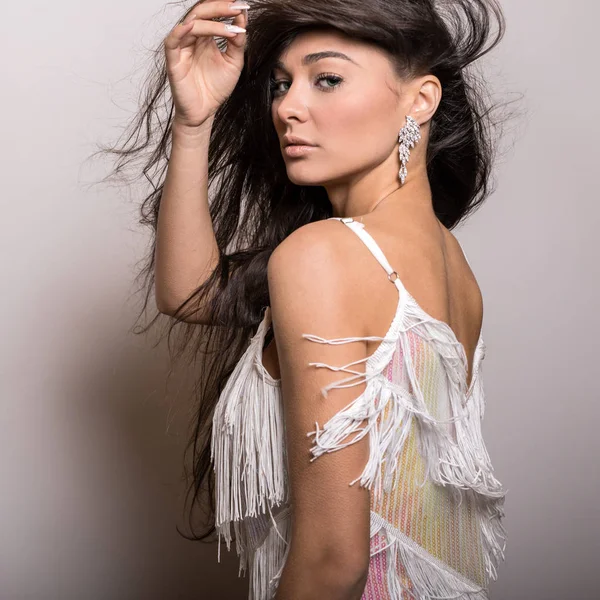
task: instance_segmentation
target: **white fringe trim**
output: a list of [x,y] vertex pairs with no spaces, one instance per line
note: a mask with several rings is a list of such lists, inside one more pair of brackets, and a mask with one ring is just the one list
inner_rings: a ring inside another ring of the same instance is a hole
[[[489,577],[496,580],[496,567],[499,560],[504,558],[506,532],[501,522],[506,492],[493,474],[493,468],[482,436],[481,423],[484,408],[483,389],[479,371],[485,348],[483,344],[478,345],[470,396],[465,399],[466,357],[457,355],[456,348],[448,352],[448,344],[456,345],[456,340],[439,338],[438,329],[430,331],[428,323],[419,319],[419,309],[406,302],[401,319],[389,333],[400,345],[408,378],[412,385],[410,391],[389,381],[383,374],[383,369],[373,372],[367,367],[364,373],[322,363],[308,363],[315,366],[353,373],[351,377],[329,384],[321,390],[325,398],[329,389],[348,387],[366,381],[365,390],[349,404],[334,415],[320,429],[317,422],[313,431],[306,434],[315,438],[311,449],[312,461],[326,453],[337,451],[370,435],[369,457],[362,473],[350,483],[371,489],[377,503],[381,500],[382,490],[390,491],[403,446],[413,425],[417,425],[419,449],[426,463],[425,478],[452,490],[461,505],[462,498],[461,490],[471,491],[476,494],[481,523],[482,538],[486,559],[486,570]],[[412,362],[408,330],[419,327],[419,334],[436,346],[448,373],[448,390],[452,416],[448,420],[436,419],[429,411]],[[370,338],[349,338],[327,339],[305,334],[305,338],[315,342],[336,344]],[[388,364],[395,349],[387,347],[385,358],[377,361],[384,366]],[[448,426],[453,423],[456,431],[456,442],[451,436]],[[352,434],[356,434],[350,440],[343,442]]]
[[[361,379],[367,385],[362,393],[319,428],[306,436],[314,435],[313,460],[325,453],[340,450],[370,434],[369,458],[361,475],[352,482],[371,489],[379,500],[382,490],[390,490],[403,446],[412,426],[417,426],[420,451],[425,460],[427,478],[440,485],[447,486],[461,498],[463,493],[473,494],[479,517],[486,572],[490,578],[497,579],[497,563],[504,558],[506,532],[502,524],[505,491],[493,475],[493,468],[482,437],[481,426],[485,404],[479,369],[485,350],[483,342],[478,346],[470,390],[464,389],[467,358],[456,353],[456,340],[440,337],[439,329],[419,317],[419,308],[403,301],[388,334],[384,337],[326,339],[308,333],[302,336],[314,342],[334,344],[360,340],[378,340],[382,342],[370,357],[340,367],[319,363],[308,364],[351,373],[351,377],[332,383],[321,390],[325,398],[329,389],[357,385]],[[217,485],[216,527],[219,535],[219,562],[221,537],[230,546],[232,525],[235,531],[237,552],[240,557],[240,575],[250,566],[250,600],[269,600],[275,593],[289,550],[289,502],[281,388],[266,375],[262,366],[262,346],[270,320],[267,307],[264,319],[229,379],[215,410],[211,445]],[[371,537],[384,530],[389,544],[385,549],[390,560],[398,558],[406,568],[418,594],[414,600],[463,598],[487,600],[486,592],[427,553],[424,549],[372,512],[371,517]],[[435,419],[429,412],[410,357],[408,330],[414,327],[437,348],[447,372],[452,417],[446,420]],[[406,372],[412,384],[412,393],[388,380],[383,373],[400,342]],[[393,568],[386,573],[392,598],[400,600],[402,591],[398,570]],[[368,362],[364,373],[349,368],[364,360]],[[451,437],[449,426],[454,423],[456,440]],[[271,509],[279,506],[283,509],[274,517]],[[384,420],[383,415],[388,404],[391,409]],[[341,442],[354,432],[351,441]]]
[[260,600],[271,599],[275,595],[290,549],[291,525],[291,511],[289,507],[273,518],[272,525],[264,542],[252,552],[251,565],[251,577],[249,589],[249,600]]
[[[371,511],[371,537],[381,533],[385,540],[385,546],[370,556],[386,551],[386,562],[392,567],[387,569],[386,580],[389,594],[395,600],[401,600],[403,593],[407,593],[415,600],[435,599],[440,600],[460,599],[469,600],[488,600],[487,588],[477,585],[427,552],[420,546],[399,530],[380,517],[377,513]],[[412,591],[403,586],[397,566],[398,562],[402,564],[412,585]]]
[[211,458],[214,464],[217,494],[215,525],[230,549],[231,537],[230,524],[266,513],[268,508],[284,504],[288,501],[287,468],[287,456],[285,451],[283,410],[279,388],[266,381],[257,368],[256,359],[262,355],[262,346],[268,322],[265,318],[228,380],[215,409],[211,442]]
[[[407,594],[414,600],[455,600],[488,600],[487,588],[478,585],[433,556],[375,512],[371,511],[371,540],[376,536],[382,536],[383,545],[377,543],[377,549],[371,552],[371,558],[382,552],[386,552],[386,560],[389,567],[385,575],[387,590],[393,600],[402,600],[403,594]],[[291,511],[287,509],[277,515],[264,539],[249,555],[250,573],[249,600],[271,600],[275,595],[290,547]],[[412,585],[412,591],[403,585],[400,574],[399,563],[403,566]]]

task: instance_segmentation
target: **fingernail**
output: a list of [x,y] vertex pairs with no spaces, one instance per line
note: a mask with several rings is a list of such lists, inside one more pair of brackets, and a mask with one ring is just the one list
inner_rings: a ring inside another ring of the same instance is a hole
[[249,9],[250,5],[246,2],[238,0],[234,2],[229,4],[229,8],[234,9]]
[[243,28],[235,25],[227,24],[225,27],[226,30],[230,32],[241,33],[246,32],[246,29]]

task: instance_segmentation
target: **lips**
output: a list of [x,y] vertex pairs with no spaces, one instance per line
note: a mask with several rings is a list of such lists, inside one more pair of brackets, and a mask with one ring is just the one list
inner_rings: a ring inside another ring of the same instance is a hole
[[287,146],[282,150],[284,154],[289,157],[298,157],[305,156],[310,154],[314,151],[316,151],[316,146],[300,145],[296,145],[292,144]]
[[294,136],[284,136],[284,143],[285,147],[292,145],[299,146],[315,146],[308,141],[298,137]]

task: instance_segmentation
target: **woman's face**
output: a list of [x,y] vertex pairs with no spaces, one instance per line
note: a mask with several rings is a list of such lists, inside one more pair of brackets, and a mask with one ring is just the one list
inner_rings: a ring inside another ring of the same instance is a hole
[[[394,168],[399,167],[397,148],[398,135],[410,106],[403,106],[399,80],[393,72],[391,63],[384,53],[370,45],[349,38],[335,31],[327,32],[318,31],[300,34],[280,58],[280,62],[272,72],[272,116],[290,181],[298,185],[321,185],[341,183],[370,170],[387,161],[393,162]],[[299,137],[315,146],[306,152],[293,156],[285,152],[285,135]],[[329,52],[341,53],[347,57],[320,55]]]

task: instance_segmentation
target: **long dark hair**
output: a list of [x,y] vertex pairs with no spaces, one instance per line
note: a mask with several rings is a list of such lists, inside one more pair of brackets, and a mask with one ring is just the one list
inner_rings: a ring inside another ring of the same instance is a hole
[[[431,123],[427,157],[427,170],[436,216],[450,230],[479,207],[492,190],[491,173],[496,148],[492,110],[483,78],[472,63],[496,46],[504,34],[504,18],[497,0],[255,0],[250,0],[246,61],[237,86],[215,115],[209,146],[209,199],[210,213],[219,250],[219,264],[212,274],[177,310],[168,330],[169,343],[175,329],[179,335],[171,356],[174,361],[186,355],[199,379],[195,388],[195,412],[186,453],[191,451],[192,475],[186,498],[191,498],[189,521],[193,533],[193,508],[202,506],[202,493],[208,494],[209,508],[204,532],[187,538],[203,541],[214,533],[214,474],[211,461],[210,442],[214,409],[224,385],[256,329],[269,302],[266,267],[273,249],[300,226],[332,216],[332,207],[323,186],[298,186],[289,181],[272,119],[270,79],[274,63],[299,33],[309,30],[331,28],[386,51],[399,77],[408,79],[430,73],[440,78],[443,96]],[[137,279],[142,279],[146,291],[142,314],[154,289],[154,257],[158,214],[170,147],[173,110],[162,44],[154,52],[155,62],[144,85],[142,107],[130,124],[122,144],[100,150],[116,156],[113,176],[119,176],[139,160],[152,189],[141,204],[141,223],[150,226],[153,243]],[[184,322],[200,305],[208,308],[210,326]],[[144,334],[162,314],[158,312],[147,326],[133,330]]]

